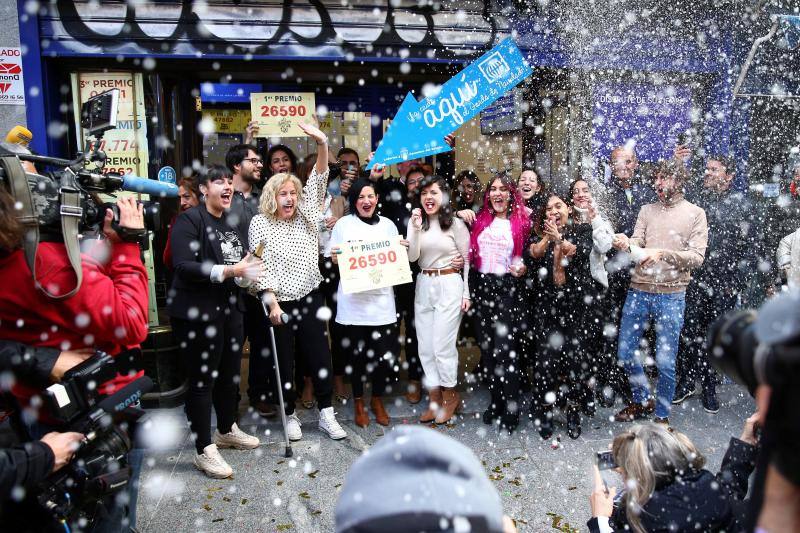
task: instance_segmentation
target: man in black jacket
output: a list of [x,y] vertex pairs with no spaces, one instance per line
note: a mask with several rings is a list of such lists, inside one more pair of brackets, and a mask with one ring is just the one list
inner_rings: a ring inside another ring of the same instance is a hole
[[[28,442],[9,448],[0,449],[0,502],[5,502],[11,498],[15,489],[20,488],[28,491],[34,488],[50,474],[67,464],[72,458],[84,436],[80,433],[72,432],[60,433],[52,432],[43,436],[41,440]],[[65,371],[87,358],[91,354],[82,352],[64,352],[51,348],[35,348],[11,341],[0,341],[0,371],[13,373],[15,379],[34,385],[46,386],[50,381],[58,381]]]
[[705,210],[709,228],[709,239],[704,263],[694,274],[686,294],[686,314],[676,366],[677,385],[673,403],[678,405],[695,393],[695,380],[700,379],[702,386],[702,404],[705,411],[713,414],[720,410],[715,389],[715,373],[706,356],[706,339],[708,328],[717,318],[736,307],[739,295],[745,288],[752,273],[758,269],[751,220],[753,213],[748,197],[732,188],[734,177],[734,164],[727,156],[712,155],[707,160],[702,189],[691,200]]
[[[242,296],[245,308],[244,319],[244,339],[249,341],[248,397],[251,407],[264,417],[274,417],[277,413],[274,403],[276,395],[274,391],[274,371],[267,336],[267,318],[259,301],[250,294]],[[234,195],[231,200],[230,217],[231,223],[239,225],[245,249],[249,249],[248,240],[248,231],[251,219],[259,212],[260,192],[264,182],[261,175],[264,164],[261,156],[248,144],[231,146],[226,155],[226,165],[233,174]]]

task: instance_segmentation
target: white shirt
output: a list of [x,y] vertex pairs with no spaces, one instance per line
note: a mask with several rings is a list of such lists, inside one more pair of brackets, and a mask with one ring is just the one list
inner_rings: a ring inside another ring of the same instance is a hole
[[251,292],[257,293],[267,290],[273,291],[278,302],[297,300],[305,296],[318,287],[322,280],[318,262],[321,207],[326,189],[328,170],[319,175],[314,168],[303,190],[303,198],[298,202],[296,215],[290,220],[277,219],[271,215],[257,214],[251,221],[249,229],[249,243],[252,252],[262,241],[265,245],[262,258],[265,264],[264,274],[251,287]]
[[[337,293],[337,313],[335,319],[337,323],[345,325],[367,325],[372,326],[393,324],[397,321],[393,286],[374,290],[350,294],[344,294],[340,281]],[[355,215],[347,215],[340,218],[336,223],[331,234],[330,247],[341,246],[348,242],[366,240],[373,240],[385,237],[393,237],[399,235],[396,226],[388,219],[384,217],[379,217],[379,223],[372,225],[363,222]]]
[[501,276],[507,274],[512,263],[514,246],[510,220],[495,217],[490,225],[482,231],[477,240],[481,259],[480,272],[486,274],[492,274]]

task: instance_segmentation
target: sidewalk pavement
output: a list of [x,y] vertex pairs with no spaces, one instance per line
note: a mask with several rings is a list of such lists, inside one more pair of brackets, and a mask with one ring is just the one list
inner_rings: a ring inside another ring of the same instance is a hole
[[[137,528],[143,532],[211,531],[222,532],[326,532],[334,530],[334,509],[338,493],[351,463],[389,429],[373,423],[363,430],[354,425],[351,406],[338,407],[338,417],[349,436],[342,441],[332,441],[317,428],[317,410],[297,409],[303,424],[303,439],[293,444],[294,458],[284,459],[280,420],[267,421],[251,413],[242,416],[241,428],[262,438],[262,446],[252,451],[221,450],[234,471],[234,479],[214,480],[206,477],[192,466],[193,449],[182,408],[149,410],[152,425],[144,431],[145,438],[161,449],[147,449],[143,462],[137,506]],[[516,520],[519,531],[583,531],[589,516],[588,497],[592,489],[590,469],[595,452],[605,450],[614,434],[628,425],[609,421],[615,409],[600,409],[592,420],[584,417],[582,437],[572,441],[560,426],[553,440],[544,442],[527,419],[511,437],[479,420],[488,399],[487,391],[481,389],[464,394],[465,406],[461,419],[453,425],[436,428],[469,446],[482,461],[503,500],[505,512]],[[698,395],[673,408],[671,424],[688,435],[707,456],[710,471],[718,469],[731,436],[740,434],[743,421],[754,410],[754,402],[740,386],[724,385],[718,388],[722,408],[716,416],[703,412]],[[399,396],[388,408],[393,424],[415,423],[425,404],[410,406]]]

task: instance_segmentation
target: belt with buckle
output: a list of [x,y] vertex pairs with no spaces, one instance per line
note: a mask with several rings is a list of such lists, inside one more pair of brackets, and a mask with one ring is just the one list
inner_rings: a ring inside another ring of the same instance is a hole
[[433,276],[439,276],[451,274],[455,274],[460,272],[460,270],[453,268],[444,268],[440,269],[422,269],[422,274]]

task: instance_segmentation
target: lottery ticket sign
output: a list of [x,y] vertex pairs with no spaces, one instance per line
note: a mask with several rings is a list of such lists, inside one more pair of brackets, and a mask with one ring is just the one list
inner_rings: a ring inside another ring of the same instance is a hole
[[315,93],[250,93],[252,119],[257,122],[259,130],[257,136],[262,137],[305,137],[305,133],[298,126],[299,122],[312,123],[315,110]]
[[342,251],[338,259],[341,282],[344,294],[357,293],[412,282],[412,277],[406,249],[400,242],[401,236],[367,241],[357,241],[347,243],[341,246]]

